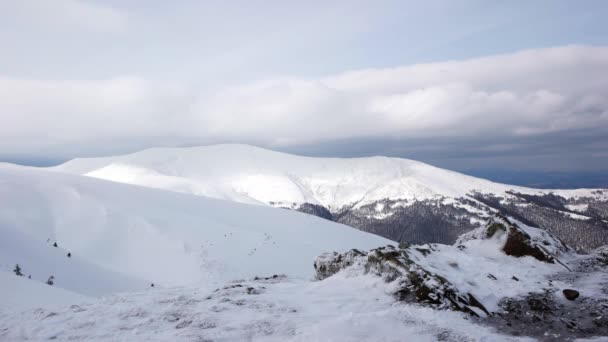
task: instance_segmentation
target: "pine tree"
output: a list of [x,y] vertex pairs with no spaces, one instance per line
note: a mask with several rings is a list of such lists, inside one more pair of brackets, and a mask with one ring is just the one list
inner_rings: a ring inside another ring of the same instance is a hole
[[53,247],[58,247],[57,242],[54,242]]
[[67,257],[71,257],[71,253],[69,252],[68,251]]
[[52,274],[48,279],[46,283],[46,284],[51,285],[55,284],[54,283],[54,277]]
[[16,263],[15,269],[12,271],[18,276],[23,276],[22,272],[21,274],[21,269],[19,265],[17,264]]

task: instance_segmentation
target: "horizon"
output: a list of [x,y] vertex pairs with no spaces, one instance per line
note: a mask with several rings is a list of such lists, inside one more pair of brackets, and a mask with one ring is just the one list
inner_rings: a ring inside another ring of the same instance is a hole
[[249,2],[209,2],[185,1],[171,6],[159,1],[148,2],[145,8],[134,2],[63,0],[50,4],[35,0],[0,3],[0,14],[4,54],[0,54],[0,161],[32,165],[49,165],[79,157],[118,155],[153,147],[205,145],[221,143],[243,143],[294,154],[323,157],[347,157],[384,156],[413,159],[455,171],[504,179],[496,173],[512,173],[511,181],[520,184],[540,184],[521,174],[563,175],[556,183],[575,188],[584,177],[597,186],[606,186],[605,178],[578,176],[608,172],[608,62],[608,27],[604,24],[608,3],[596,0],[579,3],[543,0],[487,5],[471,0],[447,4],[441,1],[385,1],[371,5],[365,2],[349,2],[293,4],[277,2],[271,7]]
[[[355,158],[384,157],[406,159],[424,163],[471,176],[485,179],[499,183],[542,189],[572,189],[595,188],[608,189],[608,174],[602,171],[553,171],[510,169],[486,167],[487,168],[476,168],[454,169],[447,167],[442,167],[429,162],[399,156],[377,155],[363,155],[361,156],[346,156],[340,158]],[[299,156],[321,158],[337,158],[333,156],[329,156],[292,152],[288,150],[270,149],[248,144],[234,143],[227,143],[223,144],[218,144],[183,146],[150,147],[143,150],[137,150],[120,155],[131,154],[152,149],[172,148],[176,149],[183,148],[192,148],[222,145],[241,145],[269,150]],[[21,159],[2,161],[24,166],[41,167],[51,167],[60,165],[74,159],[83,158],[99,158],[117,156],[116,154],[104,154],[106,155],[85,156],[59,160],[19,160]]]

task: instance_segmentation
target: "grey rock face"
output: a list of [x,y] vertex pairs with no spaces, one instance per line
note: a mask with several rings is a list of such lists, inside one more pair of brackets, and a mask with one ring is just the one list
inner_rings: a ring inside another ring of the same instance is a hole
[[[470,293],[462,293],[445,278],[426,269],[409,256],[408,250],[389,246],[373,249],[365,254],[357,250],[352,250],[342,254],[338,253],[324,254],[315,260],[316,279],[322,280],[345,268],[358,264],[362,267],[365,273],[370,273],[382,278],[385,282],[394,284],[393,289],[393,294],[399,301],[415,302],[432,306],[441,309],[448,308],[454,310],[467,312],[475,316],[485,316],[490,314],[485,307]],[[432,246],[427,252],[432,253]]]

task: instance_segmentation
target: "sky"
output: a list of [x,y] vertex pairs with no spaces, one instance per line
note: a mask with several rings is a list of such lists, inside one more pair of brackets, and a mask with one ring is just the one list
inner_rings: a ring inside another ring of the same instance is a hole
[[565,172],[608,172],[608,2],[601,0],[572,1],[546,0],[485,1],[479,0],[431,1],[236,1],[36,0],[0,1],[0,161],[46,166],[76,157],[121,154],[158,146],[188,146],[221,143],[245,143],[304,155],[346,157],[381,155],[411,158],[454,170],[484,169]]

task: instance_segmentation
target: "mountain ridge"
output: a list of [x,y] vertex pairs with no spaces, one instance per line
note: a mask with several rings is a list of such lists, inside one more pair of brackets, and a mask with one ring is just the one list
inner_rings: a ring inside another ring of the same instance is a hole
[[[247,145],[226,144],[183,148],[156,148],[121,156],[77,159],[50,169],[57,171],[80,174],[103,179],[240,202],[299,210],[342,223],[397,241],[416,243],[436,242],[451,243],[461,234],[478,227],[495,212],[514,217],[527,224],[551,230],[579,250],[589,250],[608,242],[608,190],[598,189],[543,190],[497,183],[465,175],[408,159],[381,157],[349,158],[320,158],[296,156]],[[582,240],[573,233],[590,236]]]

